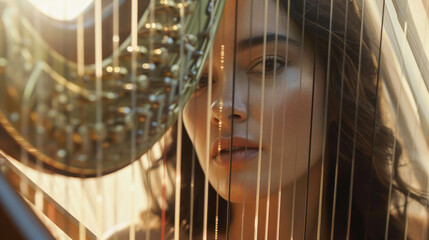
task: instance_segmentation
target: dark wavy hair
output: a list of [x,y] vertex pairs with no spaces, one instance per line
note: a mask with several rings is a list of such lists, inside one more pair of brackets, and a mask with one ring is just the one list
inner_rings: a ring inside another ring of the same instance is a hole
[[[348,212],[343,210],[349,208],[349,192],[353,191],[352,199],[350,239],[383,239],[387,233],[390,239],[405,239],[406,210],[409,196],[424,204],[427,200],[422,193],[408,186],[399,173],[399,169],[402,150],[391,130],[384,125],[381,118],[379,90],[381,85],[380,78],[379,62],[369,47],[369,38],[364,34],[361,42],[361,12],[354,1],[333,1],[331,20],[331,0],[305,0],[305,10],[303,1],[290,0],[290,13],[292,18],[301,25],[304,21],[306,37],[312,39],[317,52],[330,63],[326,68],[330,73],[329,84],[328,114],[334,119],[328,126],[327,150],[328,154],[325,172],[329,175],[325,183],[325,196],[329,207],[323,210],[332,220],[335,174],[335,170],[338,163],[337,192],[336,206],[334,237],[341,239],[346,237],[348,217]],[[388,210],[392,203],[396,203],[398,210],[388,216]],[[405,199],[405,201],[389,201],[389,196],[393,199]],[[283,7],[287,8],[287,0],[282,0]],[[353,176],[353,189],[350,189],[351,176]],[[305,12],[305,21],[303,16]]]
[[[332,221],[336,169],[338,166],[335,212],[333,236],[337,239],[346,239],[350,190],[353,190],[351,210],[350,239],[384,239],[387,231],[389,239],[404,239],[408,199],[412,198],[424,204],[427,200],[423,193],[409,187],[398,173],[402,151],[391,130],[383,124],[379,107],[380,72],[378,68],[379,61],[369,47],[369,39],[364,32],[361,40],[361,13],[354,0],[333,1],[331,20],[331,0],[280,0],[282,7],[290,13],[291,18],[305,29],[305,38],[311,39],[315,52],[326,64],[325,68],[329,73],[328,113],[331,120],[327,127],[326,161],[324,167],[325,172],[322,214]],[[181,218],[190,220],[190,194],[194,190],[194,234],[198,235],[202,229],[204,174],[199,166],[195,166],[195,184],[192,190],[190,180],[194,154],[190,151],[183,151],[182,183]],[[220,229],[225,229],[226,220],[226,200],[219,199],[219,209]],[[216,192],[211,187],[209,205],[216,205]],[[209,210],[209,226],[214,227],[215,212]],[[186,135],[183,140],[185,148],[192,145]],[[397,211],[387,213],[392,205],[396,205]],[[353,189],[350,189],[351,176],[353,176]],[[394,199],[406,199],[403,201],[388,201]],[[331,234],[322,231],[322,236]]]

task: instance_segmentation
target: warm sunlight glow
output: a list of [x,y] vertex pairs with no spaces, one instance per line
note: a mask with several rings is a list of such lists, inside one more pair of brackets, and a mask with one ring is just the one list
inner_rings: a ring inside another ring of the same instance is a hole
[[29,2],[42,12],[48,16],[58,20],[70,20],[74,19],[90,5],[94,0],[28,0]]

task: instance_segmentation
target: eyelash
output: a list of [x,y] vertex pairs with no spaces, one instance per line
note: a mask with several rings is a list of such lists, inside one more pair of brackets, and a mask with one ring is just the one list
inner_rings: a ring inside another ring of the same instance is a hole
[[[274,66],[276,66],[276,73],[280,72],[286,65],[285,59],[279,56],[269,55],[271,56],[266,56],[265,65],[265,74],[266,76],[270,76],[274,74]],[[262,67],[263,62],[263,58],[261,57],[257,59],[256,59],[250,63],[250,66],[248,70],[248,74],[258,74],[262,75],[263,71],[262,73],[263,65]],[[255,70],[260,64],[260,71],[255,71]],[[275,59],[276,63],[273,63]],[[289,61],[288,64],[290,63]]]
[[[199,91],[199,90],[203,89],[208,86],[209,77],[207,73],[203,73],[199,80],[198,81],[195,87],[195,91]],[[213,77],[212,84],[216,83],[215,82],[214,78]]]
[[[270,70],[270,67],[274,68],[274,60],[276,60],[277,61],[276,68],[277,66],[276,73],[278,73],[286,66],[285,61],[285,59],[279,56],[269,55],[271,56],[266,56],[265,65],[266,63],[265,70],[265,74],[266,76],[270,76],[274,74],[274,70]],[[251,67],[250,66],[247,72],[249,74],[262,74],[262,68],[261,66],[261,71],[254,71],[254,70],[258,65],[262,65],[263,63],[263,58],[261,57],[257,59],[256,59],[250,63]],[[208,85],[208,74],[204,73],[200,78],[198,82],[195,87],[195,91],[198,91],[207,87]],[[215,79],[213,77],[213,84],[215,83]],[[267,69],[267,64],[271,65]],[[288,61],[289,65],[290,61]]]

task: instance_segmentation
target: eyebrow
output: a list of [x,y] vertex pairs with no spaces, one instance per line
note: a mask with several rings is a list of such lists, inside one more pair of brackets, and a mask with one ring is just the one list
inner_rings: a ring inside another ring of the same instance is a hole
[[[242,40],[238,43],[238,49],[240,50],[244,50],[253,47],[261,45],[263,45],[264,39],[264,35],[260,35],[254,37]],[[277,36],[277,38],[278,42],[282,42],[287,43],[285,42],[289,41],[289,45],[298,46],[300,46],[301,42],[295,39],[289,38],[284,35],[277,34],[273,33],[267,33],[266,38],[266,40],[267,44],[275,41]]]

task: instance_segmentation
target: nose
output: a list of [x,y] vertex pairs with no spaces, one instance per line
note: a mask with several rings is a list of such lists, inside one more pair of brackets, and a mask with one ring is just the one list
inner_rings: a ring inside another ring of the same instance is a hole
[[[240,96],[236,96],[239,94],[229,93],[231,94],[224,94],[224,96],[219,96],[213,101],[211,105],[212,117],[211,122],[216,125],[220,125],[221,121],[226,124],[229,124],[231,119],[233,118],[235,123],[242,122],[246,121],[248,116],[247,113],[247,104]],[[233,97],[235,101],[233,103]]]

